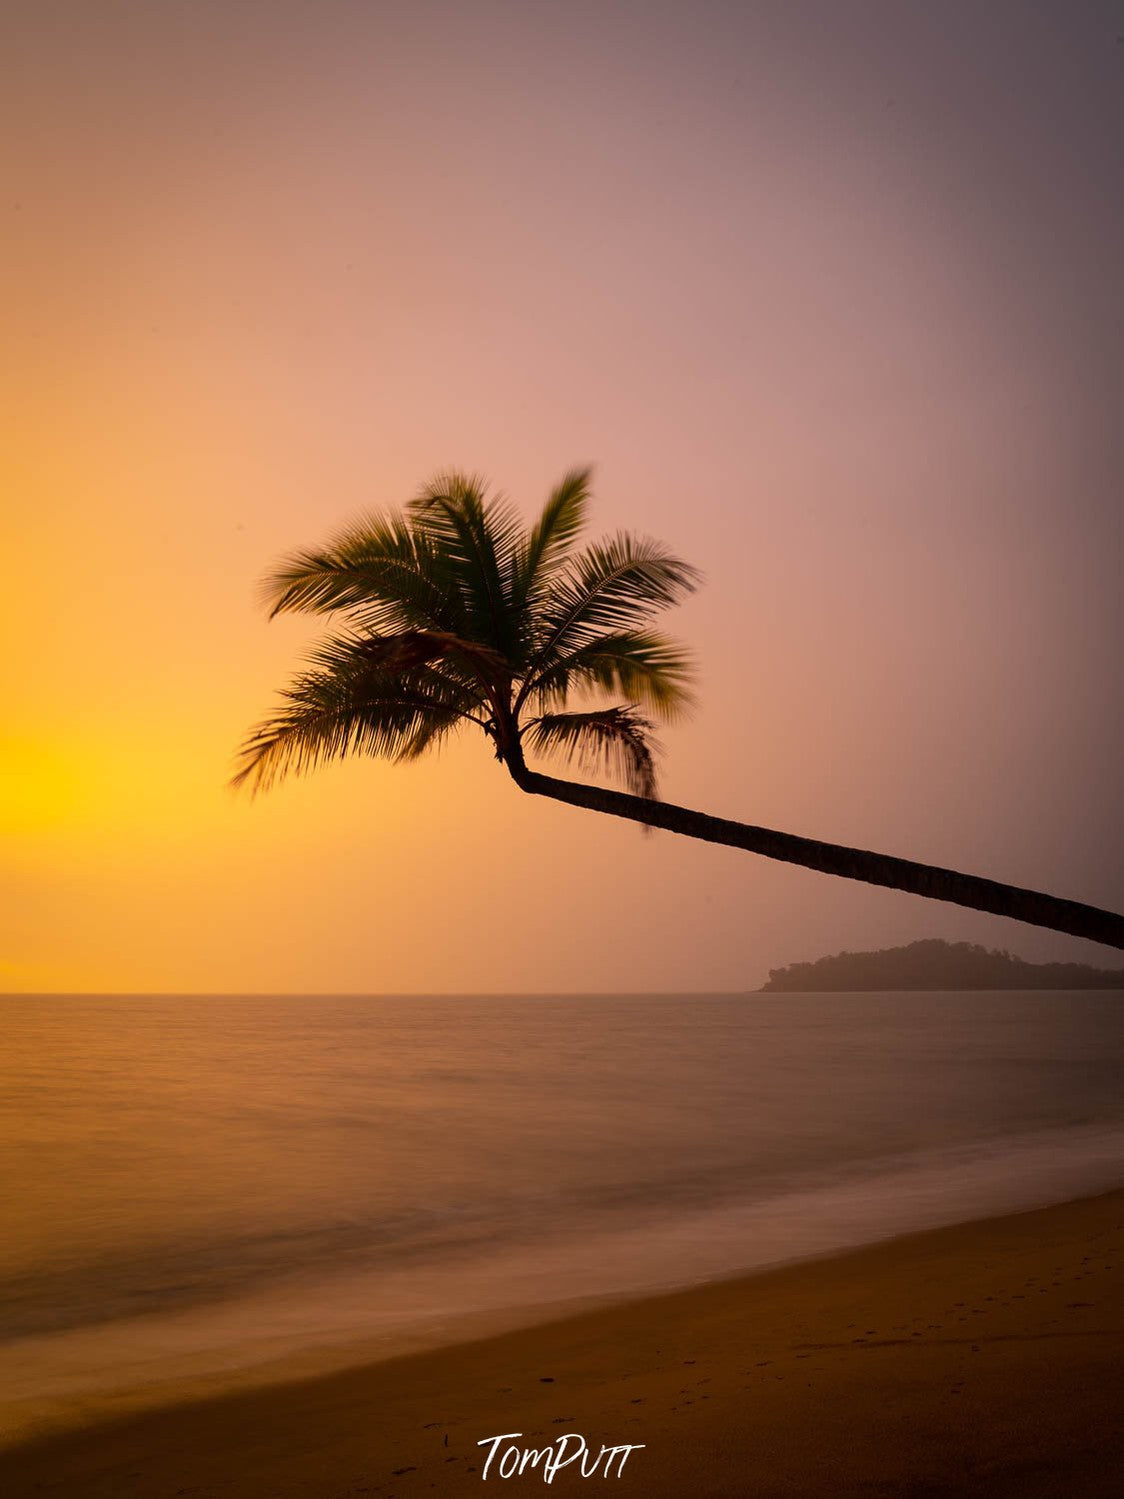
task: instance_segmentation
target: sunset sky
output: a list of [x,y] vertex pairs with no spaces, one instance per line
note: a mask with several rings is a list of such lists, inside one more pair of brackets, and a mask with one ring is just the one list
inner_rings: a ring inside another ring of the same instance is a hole
[[400,505],[439,467],[483,471],[530,512],[569,466],[596,465],[597,528],[654,534],[705,571],[704,590],[667,622],[701,661],[700,711],[666,735],[665,796],[703,811],[933,862],[1119,909],[1124,902],[1121,481],[1124,476],[1124,6],[1105,3],[409,3],[261,0],[48,0],[8,8],[3,22],[6,314],[4,761],[0,987],[13,991],[533,991],[755,988],[778,963],[934,935],[1111,964],[1105,948],[628,826],[519,794],[477,739],[414,767],[357,761],[252,802],[225,789],[235,748],[316,632],[308,620],[264,621],[254,589],[270,562],[368,508]]

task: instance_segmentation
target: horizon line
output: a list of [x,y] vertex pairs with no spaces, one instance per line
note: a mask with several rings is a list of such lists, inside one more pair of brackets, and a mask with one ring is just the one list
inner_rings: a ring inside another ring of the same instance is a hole
[[180,998],[222,997],[227,998],[557,998],[592,997],[738,997],[765,991],[751,988],[735,990],[638,989],[634,990],[599,989],[581,990],[521,990],[439,991],[305,990],[229,991],[225,990],[143,991],[107,990],[85,991],[74,990],[0,991],[0,998]]

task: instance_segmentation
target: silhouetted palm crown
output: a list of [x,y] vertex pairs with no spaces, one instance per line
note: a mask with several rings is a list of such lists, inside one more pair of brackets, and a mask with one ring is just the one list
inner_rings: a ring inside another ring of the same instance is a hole
[[[341,532],[325,550],[294,553],[265,582],[270,615],[295,611],[336,616],[342,627],[318,646],[304,669],[283,693],[283,705],[245,741],[236,780],[263,789],[287,773],[353,754],[414,759],[463,726],[479,728],[515,775],[523,768],[523,745],[616,773],[638,796],[655,796],[653,720],[672,716],[689,704],[690,661],[678,645],[648,627],[653,616],[694,589],[698,573],[656,543],[624,534],[579,548],[589,500],[589,472],[577,469],[564,477],[530,530],[503,498],[489,498],[481,481],[455,472],[437,477],[401,514],[369,517]],[[606,704],[591,700],[611,694],[619,700]]]

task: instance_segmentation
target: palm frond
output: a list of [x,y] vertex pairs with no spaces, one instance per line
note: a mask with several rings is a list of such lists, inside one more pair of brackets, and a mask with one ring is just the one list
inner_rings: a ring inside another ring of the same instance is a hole
[[513,604],[518,609],[525,609],[534,599],[542,584],[568,553],[584,525],[590,496],[591,469],[587,468],[570,470],[552,492],[539,518],[517,556],[513,584]]
[[350,646],[358,656],[388,674],[405,672],[440,662],[450,669],[453,679],[472,684],[474,698],[481,703],[491,703],[509,673],[508,662],[492,648],[444,631],[409,630],[393,634],[362,635],[350,638]]
[[232,785],[265,790],[290,774],[303,774],[325,762],[359,754],[402,760],[416,757],[467,720],[487,728],[471,690],[437,666],[416,661],[409,666],[370,659],[370,641],[345,638],[325,642],[312,654],[312,669],[300,673],[282,693],[282,707],[253,730],[242,745]]
[[633,630],[659,610],[679,602],[697,586],[700,576],[698,570],[668,552],[661,544],[622,533],[606,542],[591,545],[570,560],[552,581],[541,610],[538,645],[532,667],[537,671],[557,657],[588,645],[601,633]]
[[655,757],[658,750],[651,723],[640,715],[633,705],[622,705],[591,712],[546,714],[529,725],[524,736],[534,749],[548,755],[558,755],[569,761],[577,759],[583,768],[604,771],[622,779],[632,794],[651,799],[656,797]]
[[644,631],[625,631],[598,636],[567,655],[557,655],[527,682],[526,697],[545,708],[558,707],[576,690],[602,690],[618,693],[645,705],[664,719],[671,719],[690,708],[693,699],[689,686],[694,671],[691,657],[666,636]]
[[408,508],[412,522],[445,560],[457,584],[465,614],[465,633],[509,657],[516,640],[511,598],[511,581],[517,554],[524,541],[524,529],[517,513],[502,497],[488,498],[483,479],[452,472],[440,475],[424,487]]
[[344,611],[374,630],[430,628],[461,632],[467,624],[451,566],[428,536],[399,519],[369,516],[342,530],[325,549],[294,552],[266,577],[261,590],[271,618],[285,612],[327,613]]

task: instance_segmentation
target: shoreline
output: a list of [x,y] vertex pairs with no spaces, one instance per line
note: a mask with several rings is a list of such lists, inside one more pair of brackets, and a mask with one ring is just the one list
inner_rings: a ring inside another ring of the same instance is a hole
[[[475,1492],[486,1450],[476,1443],[505,1431],[525,1434],[519,1445],[542,1448],[567,1432],[582,1433],[591,1445],[642,1444],[617,1482],[642,1495],[839,1495],[851,1492],[948,1494],[1093,1495],[1117,1491],[1124,1462],[1124,1395],[1116,1394],[1124,1344],[1124,1190],[1078,1201],[911,1234],[738,1277],[571,1313],[563,1318],[340,1370],[168,1405],[33,1439],[0,1453],[0,1491],[9,1496],[59,1493],[79,1499],[164,1499],[176,1495],[301,1496],[461,1494]],[[515,1485],[542,1484],[542,1473],[527,1473]],[[582,1482],[573,1466],[556,1483]]]
[[732,1281],[957,1224],[995,1218],[1101,1193],[1119,1183],[1124,1137],[1120,1128],[1082,1127],[1018,1135],[937,1153],[926,1161],[883,1159],[873,1174],[856,1173],[745,1202],[722,1202],[687,1213],[635,1216],[627,1231],[590,1226],[562,1240],[514,1241],[456,1263],[412,1266],[405,1262],[298,1281],[265,1282],[249,1295],[149,1312],[10,1339],[0,1350],[0,1449],[128,1416],[262,1388],[308,1381],[402,1356],[466,1343],[713,1283]]

